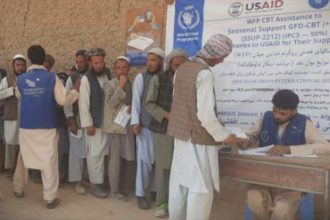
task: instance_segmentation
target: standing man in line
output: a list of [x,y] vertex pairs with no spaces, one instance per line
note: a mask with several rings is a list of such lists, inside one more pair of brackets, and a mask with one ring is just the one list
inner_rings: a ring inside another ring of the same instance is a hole
[[59,181],[58,158],[58,140],[59,138],[57,130],[57,104],[66,105],[75,101],[78,97],[79,83],[76,84],[74,90],[67,92],[60,80],[55,74],[47,71],[43,65],[45,58],[45,50],[39,45],[32,45],[27,52],[29,58],[32,64],[28,69],[26,73],[18,77],[17,84],[16,94],[20,101],[20,125],[19,134],[20,152],[14,177],[14,195],[17,197],[24,197],[24,192],[23,190],[28,178],[25,168],[40,169],[42,178],[44,199],[46,202],[46,208],[53,209],[58,205],[59,201],[57,195]]
[[79,106],[81,126],[84,128],[87,147],[87,163],[89,178],[91,184],[90,193],[97,198],[104,198],[108,197],[107,192],[101,187],[104,181],[105,157],[109,154],[108,139],[108,135],[102,129],[104,102],[104,92],[103,87],[104,83],[110,80],[110,76],[106,70],[104,59],[106,54],[104,50],[100,48],[93,48],[87,52],[87,54],[90,66],[89,70],[82,76],[81,83],[81,92],[79,98]]
[[103,130],[109,134],[110,142],[110,157],[108,169],[108,174],[110,186],[111,194],[110,196],[121,200],[127,200],[125,193],[128,189],[129,181],[132,180],[130,175],[134,174],[135,164],[135,149],[134,138],[130,124],[130,120],[125,127],[114,122],[114,120],[118,115],[123,107],[127,107],[129,112],[132,104],[132,85],[128,79],[129,67],[129,59],[123,55],[116,58],[114,65],[114,72],[117,76],[110,81],[106,82],[104,85],[105,97]]
[[[75,189],[76,193],[81,194],[85,194],[86,190],[83,184],[82,184],[84,169],[87,169],[86,156],[86,142],[85,138],[84,131],[81,126],[79,110],[78,101],[71,105],[65,106],[64,111],[68,122],[69,132],[70,147],[69,154],[69,182],[75,182]],[[69,92],[73,87],[77,80],[79,80],[87,71],[89,67],[88,59],[86,50],[78,50],[75,55],[76,63],[76,68],[73,72],[68,79],[66,83],[66,88]]]
[[152,116],[149,128],[152,132],[155,151],[156,182],[157,196],[156,202],[157,208],[153,215],[162,218],[167,216],[169,179],[174,145],[174,139],[166,134],[172,101],[173,91],[173,77],[178,67],[187,60],[188,55],[183,49],[174,49],[166,58],[166,62],[169,69],[152,78],[149,87],[146,99],[145,107],[148,113]]
[[[17,160],[17,156],[19,151],[18,132],[18,102],[17,98],[13,95],[4,99],[4,113],[3,117],[4,123],[4,135],[6,144],[5,155],[5,167],[8,171],[7,175],[8,179],[12,180],[15,170]],[[12,87],[16,84],[16,80],[19,75],[26,72],[26,58],[22,55],[18,54],[13,57],[12,64],[13,68],[13,72],[9,72],[6,77],[2,79],[0,86],[0,90],[3,90]]]
[[162,72],[163,72],[163,66],[165,54],[163,50],[159,48],[153,48],[148,52],[147,59],[147,67],[146,71],[137,75],[134,81],[133,86],[132,116],[131,121],[133,132],[136,136],[137,160],[136,190],[137,202],[140,209],[150,209],[150,204],[147,192],[152,192],[151,196],[155,197],[154,174],[154,148],[151,133],[149,128],[151,117],[145,108],[145,102],[150,81],[154,76]]
[[227,37],[220,34],[216,34],[211,37],[193,59],[182,64],[178,69],[175,76],[173,101],[169,121],[168,130],[168,134],[174,137],[174,151],[170,177],[169,208],[169,220],[208,220],[210,215],[213,199],[213,189],[219,190],[218,145],[222,142],[229,144],[234,144],[235,136],[230,134],[219,121],[215,112],[214,77],[210,68],[221,63],[230,53],[232,49],[232,41]]

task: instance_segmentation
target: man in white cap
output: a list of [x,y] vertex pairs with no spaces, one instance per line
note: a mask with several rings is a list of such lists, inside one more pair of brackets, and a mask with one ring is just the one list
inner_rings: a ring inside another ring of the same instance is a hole
[[134,81],[133,86],[132,114],[131,123],[133,130],[133,132],[136,136],[137,160],[136,189],[136,194],[139,208],[144,209],[150,209],[150,202],[146,192],[153,192],[150,197],[155,197],[154,170],[153,166],[154,162],[154,148],[151,133],[149,129],[151,118],[150,114],[146,110],[144,105],[150,81],[152,77],[162,72],[165,55],[164,51],[159,48],[153,48],[148,52],[147,59],[147,67],[146,71],[137,75]]
[[[2,101],[4,102],[4,113],[3,117],[4,123],[4,135],[6,143],[5,158],[5,168],[8,169],[7,177],[12,180],[16,165],[17,157],[19,149],[18,136],[18,101],[13,92],[11,92],[9,97],[5,97]],[[0,90],[9,89],[7,88],[13,87],[16,83],[16,78],[22,73],[26,72],[26,60],[24,56],[20,54],[18,54],[13,57],[12,64],[13,68],[13,72],[9,72],[5,78],[1,82],[0,86]]]
[[175,77],[173,102],[169,119],[168,130],[168,134],[174,137],[174,150],[170,177],[169,208],[169,220],[205,220],[209,219],[211,209],[213,200],[213,189],[219,190],[218,145],[222,142],[229,144],[234,144],[235,140],[235,136],[229,133],[218,120],[215,110],[214,81],[213,74],[210,68],[222,62],[230,53],[232,49],[232,41],[227,37],[220,34],[216,34],[209,39],[204,46],[191,61],[187,61],[180,66],[177,71]]
[[134,138],[129,120],[125,125],[113,121],[119,114],[123,114],[123,110],[130,114],[130,110],[132,102],[132,85],[128,79],[129,67],[129,59],[124,56],[120,56],[115,59],[113,71],[115,73],[116,77],[104,84],[105,99],[104,104],[104,108],[103,131],[109,134],[110,144],[110,159],[108,165],[108,174],[111,192],[110,196],[122,200],[127,200],[125,193],[127,193],[129,183],[133,180],[130,176],[134,176],[135,162],[135,149]]
[[157,208],[154,214],[157,217],[167,217],[169,179],[174,145],[174,139],[166,134],[169,116],[172,102],[173,90],[173,77],[178,67],[187,60],[188,55],[183,49],[174,49],[171,53],[167,55],[166,60],[168,69],[167,70],[152,78],[149,87],[146,99],[146,109],[151,116],[152,116],[149,128],[152,132],[155,151],[155,162],[157,198],[156,201]]

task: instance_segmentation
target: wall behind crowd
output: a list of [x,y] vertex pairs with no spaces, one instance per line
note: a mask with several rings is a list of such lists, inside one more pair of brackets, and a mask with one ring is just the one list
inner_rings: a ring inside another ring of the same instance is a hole
[[[20,0],[12,1],[0,0],[0,67],[11,71],[11,60],[15,53],[21,53],[25,55],[27,48],[32,44],[41,44],[47,52],[55,57],[56,63],[53,69],[56,72],[66,72],[71,68],[74,63],[74,55],[77,50],[82,48],[87,49],[94,47],[102,47],[107,51],[106,62],[108,67],[112,67],[112,62],[114,58],[124,53],[126,39],[127,21],[127,13],[129,9],[151,6],[162,6],[164,9],[164,16],[166,12],[166,5],[163,0],[99,0],[95,1],[91,0],[84,1],[72,0]],[[132,72],[137,72],[141,69],[134,68]]]

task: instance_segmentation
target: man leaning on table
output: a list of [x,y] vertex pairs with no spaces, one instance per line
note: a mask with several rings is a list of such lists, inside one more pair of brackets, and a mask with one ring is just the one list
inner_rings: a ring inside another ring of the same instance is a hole
[[[241,139],[241,148],[246,148],[250,146],[258,146],[263,147],[271,145],[275,145],[266,154],[272,156],[277,156],[285,154],[300,155],[310,155],[321,154],[330,152],[330,146],[326,139],[323,137],[313,125],[312,121],[306,116],[297,112],[297,107],[299,103],[299,97],[291,90],[284,89],[279,91],[272,97],[273,110],[265,112],[263,116],[246,132],[248,139]],[[254,219],[261,220],[294,220],[297,214],[299,203],[303,196],[301,192],[280,189],[276,188],[251,185],[247,193],[247,203],[254,215]]]

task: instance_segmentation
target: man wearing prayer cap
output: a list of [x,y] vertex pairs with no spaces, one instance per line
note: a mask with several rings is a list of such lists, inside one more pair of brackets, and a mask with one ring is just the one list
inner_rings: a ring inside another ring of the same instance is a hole
[[[7,177],[12,180],[16,165],[17,157],[19,149],[18,136],[18,114],[17,109],[18,101],[13,92],[11,95],[3,99],[4,105],[4,113],[3,117],[4,123],[4,136],[6,144],[5,157],[5,168],[8,169]],[[20,54],[16,54],[12,60],[13,71],[8,73],[6,77],[3,78],[0,85],[0,90],[8,89],[8,88],[12,87],[16,84],[16,80],[18,76],[26,71],[26,60],[24,56]]]
[[[272,99],[273,107],[273,111],[267,111],[246,133],[249,139],[240,139],[240,147],[243,148],[257,146],[262,147],[275,145],[266,153],[271,156],[279,156],[284,154],[301,155],[310,155],[328,153],[330,152],[330,146],[326,139],[321,135],[313,125],[312,121],[306,116],[297,112],[297,107],[299,103],[299,96],[292,91],[287,89],[283,89],[275,93]],[[279,189],[271,187],[263,187],[250,185],[247,195],[247,202],[254,215],[254,219],[275,220],[294,220],[302,197],[302,193],[294,191]]]
[[146,99],[145,107],[149,114],[152,116],[149,128],[152,132],[155,151],[155,157],[156,165],[155,163],[157,197],[156,202],[157,208],[154,214],[157,217],[166,217],[168,204],[168,189],[170,170],[172,159],[174,144],[174,139],[166,134],[169,116],[172,102],[173,90],[173,77],[178,67],[187,60],[188,54],[182,49],[174,49],[166,58],[166,62],[169,67],[167,70],[152,78],[149,87]]
[[123,114],[122,110],[124,109],[125,113],[130,113],[130,110],[132,102],[132,87],[131,83],[128,79],[129,69],[129,59],[124,56],[120,56],[115,59],[114,64],[113,71],[116,77],[104,84],[105,99],[104,104],[104,108],[103,131],[108,134],[110,142],[110,157],[108,165],[108,174],[111,192],[110,196],[122,200],[127,200],[126,195],[125,195],[128,191],[129,182],[132,182],[132,173],[135,174],[135,149],[134,138],[129,120],[125,125],[114,122],[114,119]]
[[232,49],[232,41],[227,37],[220,34],[216,34],[209,39],[204,46],[191,61],[188,61],[180,65],[175,75],[174,92],[173,99],[167,132],[169,135],[174,137],[174,150],[170,176],[169,203],[169,220],[205,220],[209,219],[211,209],[213,200],[213,189],[219,190],[218,144],[225,143],[231,145],[236,144],[236,140],[235,136],[230,134],[219,121],[215,111],[214,80],[210,66],[214,66],[222,62],[230,53]]
[[[163,72],[163,69],[165,54],[163,50],[159,48],[152,48],[147,55],[147,68],[144,72],[137,75],[133,84],[133,94],[131,118],[131,123],[133,132],[136,136],[137,160],[136,189],[137,202],[140,209],[150,209],[150,199],[154,199],[156,197],[155,193],[154,174],[155,176],[153,165],[155,161],[154,158],[154,147],[151,134],[149,127],[151,120],[151,115],[146,110],[144,105],[146,98],[149,85],[152,78],[157,75]],[[150,196],[146,194],[149,190],[151,192]]]

